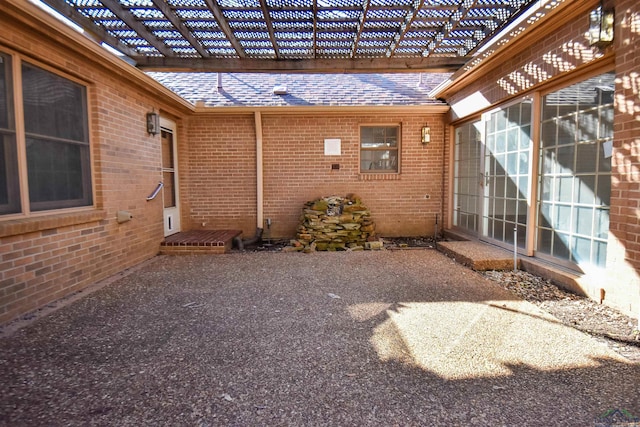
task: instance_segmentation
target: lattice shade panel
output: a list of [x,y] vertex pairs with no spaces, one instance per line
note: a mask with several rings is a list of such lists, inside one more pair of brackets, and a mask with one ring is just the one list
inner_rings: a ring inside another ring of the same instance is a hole
[[242,60],[270,60],[274,61],[339,59],[356,61],[412,59],[411,64],[437,65],[459,69],[478,48],[533,4],[535,0],[240,0],[42,0],[47,4],[143,66],[169,66],[196,69],[205,63],[222,59],[238,61],[233,64],[243,64]]

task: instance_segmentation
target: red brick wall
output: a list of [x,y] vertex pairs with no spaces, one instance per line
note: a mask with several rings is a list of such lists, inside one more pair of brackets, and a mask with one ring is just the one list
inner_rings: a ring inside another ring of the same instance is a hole
[[[441,115],[396,114],[392,115],[341,115],[329,115],[263,116],[265,217],[272,220],[271,232],[273,236],[287,237],[294,236],[303,204],[318,197],[334,195],[358,194],[371,211],[379,234],[387,236],[416,236],[432,234],[436,214],[441,212],[443,120]],[[401,145],[400,174],[379,176],[359,174],[359,126],[366,124],[401,124]],[[341,138],[342,156],[324,156],[324,138]],[[420,130],[427,122],[431,128],[432,142],[425,147],[420,142]],[[331,164],[339,164],[340,170],[331,170]]]
[[640,55],[637,50],[640,45],[640,4],[636,0],[616,1],[615,7],[616,17],[615,41],[616,75],[614,133],[614,155],[613,160],[610,229],[625,244],[624,260],[640,272],[640,111]]
[[252,236],[256,228],[257,203],[256,198],[256,149],[255,122],[253,114],[226,116],[201,116],[192,118],[189,122],[187,133],[188,144],[183,146],[179,154],[181,160],[185,160],[188,166],[181,171],[183,201],[188,205],[188,211],[183,204],[183,216],[187,214],[186,229],[238,229],[243,231],[244,237]]
[[[157,254],[162,237],[162,200],[147,202],[146,198],[160,179],[160,136],[151,137],[146,133],[145,114],[153,108],[157,111],[165,106],[148,92],[128,82],[129,77],[91,59],[74,54],[73,42],[56,36],[56,42],[49,39],[44,26],[29,28],[0,9],[0,50],[26,52],[22,58],[48,67],[55,72],[69,73],[88,84],[92,166],[96,208],[46,213],[19,219],[0,218],[0,324],[134,265]],[[125,210],[133,214],[133,220],[122,224],[116,222],[117,210]]]
[[[305,202],[321,196],[358,194],[372,211],[379,233],[388,236],[415,236],[432,234],[436,214],[441,212],[444,126],[442,114],[430,115],[403,114],[374,116],[352,114],[276,115],[263,113],[264,218],[271,219],[270,236],[274,238],[291,238],[295,236],[301,210]],[[204,221],[206,228],[241,228],[246,236],[253,235],[256,225],[255,120],[253,115],[193,117],[190,121],[188,135],[188,148],[183,155],[189,157],[188,184],[183,189],[183,194],[188,194],[190,208],[189,221],[193,228],[201,228]],[[399,176],[387,175],[367,180],[359,172],[359,124],[402,124],[401,171]],[[341,138],[342,156],[324,156],[324,138]],[[431,128],[432,141],[427,147],[420,144],[420,130],[427,122]],[[340,170],[331,170],[331,164],[340,164]]]

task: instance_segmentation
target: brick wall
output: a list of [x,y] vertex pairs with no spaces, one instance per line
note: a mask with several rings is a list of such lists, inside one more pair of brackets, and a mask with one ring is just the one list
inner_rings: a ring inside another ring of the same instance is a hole
[[[612,160],[612,181],[610,223],[610,235],[608,249],[608,264],[612,281],[631,290],[635,289],[635,295],[628,299],[621,297],[620,305],[631,306],[640,293],[640,114],[640,56],[637,51],[640,44],[640,3],[635,0],[620,0],[614,2],[616,23],[615,30],[615,52],[616,74],[614,131],[614,154]],[[640,303],[633,310],[640,320]]]
[[253,114],[224,116],[200,116],[191,118],[187,131],[188,144],[182,147],[179,154],[181,160],[186,161],[188,168],[183,168],[180,175],[182,182],[181,187],[184,201],[183,212],[187,217],[183,224],[187,224],[187,229],[238,229],[243,231],[244,237],[252,236],[256,228],[257,204],[256,197],[256,149],[255,122]]
[[[434,230],[435,215],[441,213],[444,127],[442,114],[430,115],[402,114],[377,116],[349,114],[279,115],[263,113],[264,218],[272,221],[271,229],[264,228],[273,238],[291,238],[295,235],[302,207],[305,202],[321,196],[357,193],[371,210],[380,234],[391,236],[408,236],[431,235]],[[188,195],[190,208],[189,221],[193,228],[226,228],[241,228],[245,236],[253,235],[256,225],[255,120],[253,115],[241,116],[199,116],[191,119],[188,132],[189,146],[185,154],[189,159],[188,183],[182,193]],[[402,124],[401,172],[398,176],[390,174],[368,179],[359,173],[359,128],[360,124]],[[324,138],[341,138],[342,156],[324,156]],[[421,127],[427,123],[431,126],[432,142],[425,147],[420,142]],[[332,170],[332,164],[339,164],[340,170]]]
[[[146,198],[160,179],[160,137],[146,134],[145,114],[153,108],[157,111],[164,106],[144,89],[128,83],[127,77],[111,71],[109,67],[74,53],[74,43],[57,36],[51,40],[45,27],[31,28],[0,11],[0,50],[24,52],[23,60],[39,59],[33,63],[79,78],[88,84],[88,98],[95,208],[47,213],[16,219],[0,218],[0,324],[132,266],[157,254],[162,237],[162,200],[147,202]],[[121,225],[116,222],[117,210],[129,211],[134,219]]]
[[[435,215],[441,211],[443,143],[443,120],[441,115],[416,115],[406,114],[361,116],[342,114],[338,115],[263,116],[264,148],[265,218],[272,218],[271,230],[274,236],[294,236],[299,219],[300,210],[304,202],[323,196],[353,193],[360,195],[365,205],[370,208],[379,234],[387,236],[411,236],[432,235]],[[359,173],[359,126],[367,124],[401,124],[401,135],[400,174],[370,175]],[[324,138],[341,138],[342,156],[324,156]],[[424,146],[420,143],[421,129],[427,122],[431,128],[432,143]],[[332,170],[332,164],[339,164],[340,170]]]

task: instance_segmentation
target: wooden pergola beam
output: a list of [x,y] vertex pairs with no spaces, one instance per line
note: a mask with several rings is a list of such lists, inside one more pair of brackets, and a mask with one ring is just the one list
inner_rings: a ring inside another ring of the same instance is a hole
[[93,39],[99,42],[103,42],[127,56],[135,56],[140,54],[122,42],[117,38],[111,35],[102,27],[96,25],[91,20],[80,13],[64,0],[41,0],[46,4],[55,10],[63,16],[69,19],[87,32],[88,35]]
[[221,9],[216,0],[205,0],[205,2],[214,16],[217,21],[220,28],[225,34],[228,40],[236,51],[237,55],[241,58],[245,58],[246,55],[242,46],[238,40],[235,36],[226,19]]
[[167,2],[163,0],[152,0],[154,4],[169,20],[175,28],[196,50],[202,57],[206,57],[210,56],[209,54],[199,41],[195,38],[191,32],[183,23],[180,18],[176,15]]
[[137,67],[145,71],[216,72],[251,72],[308,73],[370,73],[393,72],[452,72],[457,70],[469,61],[470,57],[429,57],[391,58],[385,57],[367,58],[323,59],[325,58],[290,60],[279,60],[244,58],[197,58],[189,59],[185,58],[151,57],[141,56],[133,59],[137,62]]
[[114,0],[102,0],[102,4],[105,6],[134,31],[141,37],[145,39],[147,42],[161,53],[167,57],[171,57],[176,56],[174,52],[148,30],[146,26],[136,19],[129,10],[123,8],[119,2]]
[[269,13],[268,6],[265,0],[260,0],[260,4],[269,35],[270,40],[272,44],[275,54],[276,59],[280,59],[279,47],[276,39],[272,21]]

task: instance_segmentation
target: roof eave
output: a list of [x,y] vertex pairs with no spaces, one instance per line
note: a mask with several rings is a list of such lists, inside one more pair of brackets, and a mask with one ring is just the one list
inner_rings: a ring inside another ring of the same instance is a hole
[[387,106],[248,106],[228,107],[208,106],[198,103],[195,107],[195,114],[245,114],[259,112],[265,114],[305,114],[309,113],[318,114],[347,113],[362,113],[366,114],[377,113],[408,113],[431,114],[444,114],[449,111],[450,106],[445,104],[423,105]]

